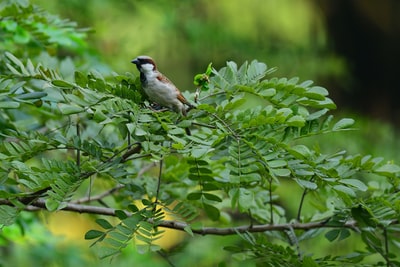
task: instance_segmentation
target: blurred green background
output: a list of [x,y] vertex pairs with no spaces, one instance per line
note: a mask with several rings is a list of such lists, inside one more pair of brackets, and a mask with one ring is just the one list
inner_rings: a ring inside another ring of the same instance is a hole
[[[301,79],[311,79],[328,88],[340,110],[344,109],[400,125],[400,107],[397,102],[400,97],[397,66],[400,56],[400,6],[397,0],[384,0],[380,1],[368,0],[353,1],[341,0],[250,0],[246,1],[230,0],[154,0],[150,1],[138,0],[122,1],[100,0],[90,0],[83,2],[78,0],[60,1],[32,0],[37,4],[53,13],[78,22],[79,27],[90,27],[93,31],[89,36],[90,46],[95,54],[115,72],[137,72],[130,62],[136,55],[145,54],[152,56],[158,64],[161,71],[165,72],[178,86],[181,90],[194,90],[192,82],[194,74],[204,71],[209,62],[213,62],[215,69],[224,66],[226,61],[232,60],[240,64],[247,60],[257,59],[266,63],[271,67],[278,66],[276,75],[289,77],[297,76]],[[96,66],[100,69],[105,66]]]
[[[355,1],[341,0],[242,0],[155,0],[149,1],[73,0],[65,1],[31,0],[36,4],[53,13],[77,22],[80,27],[93,29],[88,35],[92,57],[84,65],[108,74],[112,71],[121,73],[138,71],[129,61],[138,55],[145,54],[153,57],[161,70],[182,90],[194,91],[193,78],[195,74],[203,72],[211,61],[216,70],[225,65],[226,61],[232,60],[240,64],[254,59],[265,62],[271,67],[279,67],[273,76],[288,77],[298,76],[302,80],[310,79],[327,88],[338,106],[338,116],[351,116],[357,120],[356,131],[326,136],[308,141],[324,150],[335,151],[345,149],[352,153],[361,153],[377,155],[400,162],[397,127],[400,123],[399,84],[397,80],[400,40],[400,7],[397,0],[374,1],[370,0]],[[0,259],[0,266],[109,266],[109,261],[98,261],[83,239],[85,231],[94,227],[86,217],[81,215],[70,215],[60,212],[54,215],[41,214],[44,224],[32,223],[25,230],[30,233],[25,236],[17,226],[7,228],[4,236],[9,236],[10,240],[0,239],[0,244],[9,244],[11,239],[12,246],[0,246],[1,254],[9,257]],[[235,237],[202,237],[182,241],[182,234],[164,238],[165,248],[178,247],[172,259],[176,266],[185,266],[197,262],[199,266],[239,266],[247,266],[228,258],[221,248],[223,241],[235,242]],[[140,255],[131,248],[110,263],[116,266],[138,265],[168,266],[168,262],[160,255]],[[321,249],[330,249],[335,253],[358,246],[356,240],[332,248],[327,241],[321,240]],[[290,198],[281,200],[290,204]],[[189,244],[180,248],[183,242]],[[32,215],[26,214],[28,220]],[[70,56],[67,52],[64,57]]]
[[309,1],[294,1],[290,0],[272,1],[255,0],[245,1],[230,1],[226,0],[212,1],[197,0],[147,1],[123,1],[91,0],[83,2],[78,0],[66,1],[39,1],[34,1],[47,9],[78,22],[81,27],[90,27],[95,31],[89,35],[90,42],[107,64],[114,70],[119,72],[136,71],[130,60],[138,55],[145,54],[152,56],[164,72],[184,90],[194,89],[192,82],[194,74],[203,71],[210,61],[216,69],[224,66],[226,61],[233,60],[240,64],[246,60],[257,59],[268,63],[269,66],[279,66],[278,75],[298,76],[302,79],[345,75],[345,60],[330,51],[321,11]]

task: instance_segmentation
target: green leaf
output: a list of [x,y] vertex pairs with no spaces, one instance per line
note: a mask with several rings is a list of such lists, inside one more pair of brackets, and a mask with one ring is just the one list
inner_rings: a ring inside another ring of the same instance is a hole
[[347,186],[341,185],[336,185],[332,187],[334,188],[333,189],[337,191],[341,192],[352,197],[356,197],[355,191],[351,188]]
[[149,233],[153,230],[153,224],[150,223],[146,221],[139,221],[139,226],[144,229]]
[[137,136],[145,136],[149,133],[148,132],[139,127],[136,127],[134,131],[134,134]]
[[205,146],[206,147],[193,148],[190,153],[191,153],[191,156],[195,158],[201,158],[205,155],[206,155],[210,148]]
[[351,231],[350,233],[349,229],[341,229],[339,239],[339,241],[343,240],[347,238],[351,235]]
[[295,179],[296,181],[301,187],[306,188],[312,190],[314,190],[318,188],[317,184],[313,182],[305,180],[299,179]]
[[276,176],[282,177],[286,177],[290,176],[291,172],[289,169],[281,168],[275,169],[271,168],[270,171]]
[[318,86],[314,86],[312,87],[306,91],[304,95],[309,98],[317,100],[324,100],[326,95],[330,94],[328,92],[325,88]]
[[[68,100],[69,100],[68,102],[78,106],[84,107],[88,107],[90,104],[87,100],[93,100],[88,97],[87,99],[85,97],[74,95],[76,94],[67,94],[65,95]],[[86,97],[86,94],[85,95]]]
[[312,107],[317,108],[323,108],[332,109],[336,109],[336,105],[331,99],[327,98],[326,98],[323,100],[317,100],[309,99],[304,97],[297,100],[298,103],[303,105]]
[[220,212],[219,209],[211,205],[204,203],[203,202],[203,207],[205,212],[210,219],[214,221],[218,220],[220,216]]
[[385,175],[389,175],[398,173],[400,172],[400,168],[399,166],[394,164],[388,163],[374,170],[374,172]]
[[14,109],[19,108],[20,104],[19,102],[9,101],[5,102],[0,102],[0,108],[5,109]]
[[259,62],[257,60],[253,60],[250,64],[247,71],[247,75],[250,83],[253,83],[263,78],[266,74],[267,66],[265,63]]
[[193,173],[208,174],[212,174],[212,171],[210,169],[203,167],[191,167],[189,170],[189,172]]
[[367,244],[370,251],[377,252],[383,252],[383,248],[381,239],[379,238],[375,232],[367,231],[362,231],[361,236],[364,242],[365,243]]
[[310,157],[311,153],[309,149],[309,148],[304,145],[295,145],[289,149],[289,152],[295,156],[295,157],[300,158],[306,158]]
[[147,199],[143,199],[141,200],[143,205],[146,206],[152,206],[153,204],[154,203],[150,201],[152,200]]
[[277,168],[287,166],[287,161],[283,160],[270,160],[272,161],[268,161],[268,166],[271,168]]
[[17,98],[23,100],[36,99],[40,99],[48,95],[46,94],[48,93],[42,92],[32,92],[23,94],[17,96]]
[[264,97],[271,97],[275,95],[276,93],[276,89],[272,88],[268,88],[268,89],[263,90],[259,92],[260,95]]
[[129,206],[128,204],[128,209],[132,212],[138,212],[139,210],[139,209],[136,205],[132,204],[130,204]]
[[341,179],[339,182],[343,184],[349,185],[354,187],[355,188],[361,191],[365,191],[369,188],[361,181],[356,179]]
[[104,229],[110,229],[114,227],[107,221],[107,220],[99,218],[100,219],[96,219],[96,223],[99,225]]
[[369,209],[369,208],[361,204],[351,208],[351,214],[356,222],[357,220],[358,225],[360,228],[369,227],[376,227],[377,224],[375,220],[374,219],[372,212]]
[[122,233],[116,231],[112,231],[108,233],[109,237],[121,243],[123,243],[130,238],[126,235]]
[[115,210],[115,215],[121,220],[123,220],[127,218],[128,216],[125,211],[121,210]]
[[24,65],[23,64],[19,59],[9,52],[5,52],[6,57],[16,65],[22,69],[24,68]]
[[350,118],[344,118],[342,119],[335,124],[332,129],[333,131],[337,131],[339,130],[348,128],[354,124],[354,120]]
[[74,78],[75,78],[75,82],[80,86],[82,87],[86,87],[88,80],[87,81],[87,76],[84,74],[78,71],[75,71]]
[[94,112],[93,116],[93,120],[100,123],[101,122],[105,121],[105,120],[109,118],[100,110],[98,109]]
[[212,183],[204,183],[202,186],[202,190],[205,191],[213,191],[218,190],[221,188],[217,185]]
[[102,259],[109,257],[110,257],[119,253],[121,251],[117,248],[109,247],[101,247],[99,250],[99,258]]
[[129,226],[128,227],[126,222],[130,217],[126,218],[128,219],[123,220],[123,224],[117,224],[113,230],[114,230],[118,231],[127,236],[131,235],[133,230],[131,229],[136,229],[136,223],[135,226],[133,228]]
[[253,205],[254,197],[254,192],[248,189],[244,188],[239,188],[238,201],[238,207],[241,212],[247,212],[252,205]]
[[321,117],[327,113],[330,110],[325,108],[310,114],[310,115],[307,116],[306,120],[310,121],[311,120],[315,120]]
[[302,263],[301,267],[318,267],[320,266],[316,261],[311,258],[313,257],[308,256],[304,256],[302,260]]
[[6,64],[7,68],[15,75],[20,76],[21,74],[18,70],[14,68],[11,64],[7,63]]
[[63,80],[54,80],[50,82],[55,86],[63,88],[69,88],[71,89],[75,87],[75,85],[70,83]]
[[85,109],[85,108],[68,104],[60,103],[59,106],[59,108],[62,114],[67,115],[75,114],[83,112]]
[[222,199],[218,196],[213,194],[207,193],[203,193],[203,196],[207,199],[212,201],[221,202],[222,202]]
[[[142,218],[140,214],[141,213],[136,213],[131,216],[121,220],[128,228],[129,226],[130,232],[133,228],[134,230],[137,226],[137,225]],[[129,234],[131,233],[127,233],[125,234]]]
[[325,234],[325,238],[326,237],[328,241],[332,242],[338,238],[340,233],[340,229],[334,229],[329,231]]
[[190,235],[190,236],[194,237],[194,234],[190,225],[188,225],[184,227],[184,231]]
[[60,203],[52,198],[48,198],[47,200],[46,198],[45,205],[47,210],[52,211],[56,211],[59,207]]
[[6,226],[14,224],[17,217],[19,213],[17,209],[17,208],[9,206],[1,205],[0,208],[0,228],[3,228],[1,227]]
[[306,88],[313,84],[314,82],[311,80],[307,80],[303,82],[298,86],[301,87]]
[[89,240],[93,239],[98,238],[104,235],[104,232],[96,230],[89,230],[85,235],[85,237],[84,235],[85,240]]
[[305,124],[305,120],[302,116],[298,115],[296,115],[291,117],[285,122],[290,126],[299,127],[303,127]]
[[200,192],[193,192],[195,193],[191,193],[187,195],[187,199],[190,200],[198,200],[202,197],[202,193]]
[[[167,136],[169,137],[178,144],[180,144],[183,148],[186,145],[187,141],[185,139],[178,137],[174,135],[168,134]],[[176,128],[183,134],[185,131],[182,129],[180,128]]]

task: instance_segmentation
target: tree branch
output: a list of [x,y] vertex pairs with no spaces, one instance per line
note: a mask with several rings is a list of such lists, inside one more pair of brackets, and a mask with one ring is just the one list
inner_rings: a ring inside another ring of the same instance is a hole
[[[251,232],[279,231],[308,230],[322,228],[348,228],[358,232],[357,224],[355,220],[350,220],[341,225],[334,224],[334,225],[329,224],[329,219],[313,222],[304,223],[294,222],[296,223],[273,224],[247,225],[232,227],[221,228],[215,227],[205,227],[197,229],[191,229],[193,233],[201,235],[218,235],[222,236],[229,235],[233,235],[238,233]],[[66,203],[66,206],[61,210],[81,213],[85,213],[109,216],[116,216],[115,212],[116,210],[112,208],[102,207],[87,205],[83,205],[72,203]],[[159,227],[163,227],[180,231],[185,231],[189,224],[182,222],[168,220],[160,221]],[[25,211],[35,211],[43,209],[47,209],[46,208],[44,199],[37,199],[29,205],[25,207]],[[0,199],[0,205],[15,206],[9,199]],[[392,225],[399,224],[399,219],[393,219],[390,224]],[[125,211],[128,217],[132,215],[132,213]]]

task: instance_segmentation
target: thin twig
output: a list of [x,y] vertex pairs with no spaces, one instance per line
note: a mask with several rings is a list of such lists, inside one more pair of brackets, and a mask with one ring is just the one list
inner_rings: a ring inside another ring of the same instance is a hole
[[[81,152],[79,148],[77,148],[76,151],[76,163],[78,167],[79,169],[81,165]],[[76,127],[76,134],[79,139],[80,137],[80,126],[79,122],[77,122]]]
[[385,252],[384,259],[385,257],[387,267],[390,267],[391,266],[389,254],[389,248],[387,232],[387,228],[385,227],[384,226],[383,233],[385,244]]
[[305,188],[302,194],[298,210],[297,215],[297,219],[296,217],[297,221],[301,222],[300,221],[301,213],[303,205],[305,198],[306,195],[308,191],[307,188]]
[[198,99],[198,102],[200,102],[208,98],[213,97],[219,95],[226,94],[226,92],[219,92],[211,94],[210,94]]
[[69,202],[75,204],[79,204],[96,201],[100,200],[108,196],[121,189],[125,187],[125,185],[120,184],[115,187],[104,192],[100,194],[90,197],[85,197]]
[[[129,146],[120,151],[118,151],[98,165],[97,170],[101,170],[106,164],[110,162],[115,158],[121,153],[126,150],[128,150],[121,156],[122,158],[121,162],[125,162],[129,160],[133,160],[141,158],[150,157],[151,157],[151,154],[138,155],[138,156],[130,158],[130,156],[135,154],[139,154],[141,150],[141,144],[136,142],[136,146],[132,148],[133,147]],[[52,188],[49,186],[47,187],[39,190],[19,199],[21,203],[27,204],[41,196],[49,190]],[[97,171],[90,171],[92,172],[81,173],[79,177],[81,180],[86,179],[97,173]]]
[[156,166],[156,163],[154,162],[151,163],[143,167],[139,170],[137,175],[136,178],[140,178],[143,174],[151,169]]
[[232,134],[236,139],[240,139],[240,135],[239,137],[236,132],[232,129],[230,127],[227,123],[218,116],[217,115],[213,113],[208,113],[224,125]]
[[161,250],[162,251],[157,251],[158,255],[160,255],[171,267],[175,267],[177,265],[174,265],[174,264],[169,258],[167,254],[166,252],[165,254],[165,252]]
[[157,185],[156,196],[154,209],[156,209],[156,206],[158,202],[159,197],[159,193],[161,181],[162,174],[163,160],[163,159],[160,160],[159,169],[159,173]]
[[191,124],[197,126],[204,127],[212,129],[216,129],[217,127],[213,125],[205,124],[193,121]]
[[[305,188],[302,194],[298,210],[297,215],[297,221],[301,222],[300,221],[302,209],[307,192],[308,194],[308,190],[309,189]],[[315,177],[314,175],[310,180],[310,182],[314,182],[313,181]]]
[[270,223],[273,224],[274,224],[273,211],[272,193],[272,177],[270,177],[269,182],[269,186],[268,191],[269,189],[269,194],[270,202],[269,200],[270,212],[270,218],[271,216]]
[[[98,201],[108,196],[125,187],[125,185],[121,184],[120,184],[102,193],[95,196],[89,197],[84,197],[70,202],[70,203],[79,204],[96,201]],[[143,174],[152,168],[157,164],[153,162],[152,163],[145,166],[140,170],[139,171],[136,177],[137,178],[141,177]]]

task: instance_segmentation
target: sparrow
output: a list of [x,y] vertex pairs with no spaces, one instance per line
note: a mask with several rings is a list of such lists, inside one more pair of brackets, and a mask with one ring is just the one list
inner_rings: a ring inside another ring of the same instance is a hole
[[140,79],[142,87],[144,91],[150,100],[164,107],[171,109],[176,112],[186,116],[187,112],[186,105],[190,108],[195,108],[182,94],[179,90],[166,76],[159,72],[156,65],[154,61],[151,57],[142,55],[144,56],[139,56],[132,60],[131,63],[135,64],[137,68],[140,73]]

